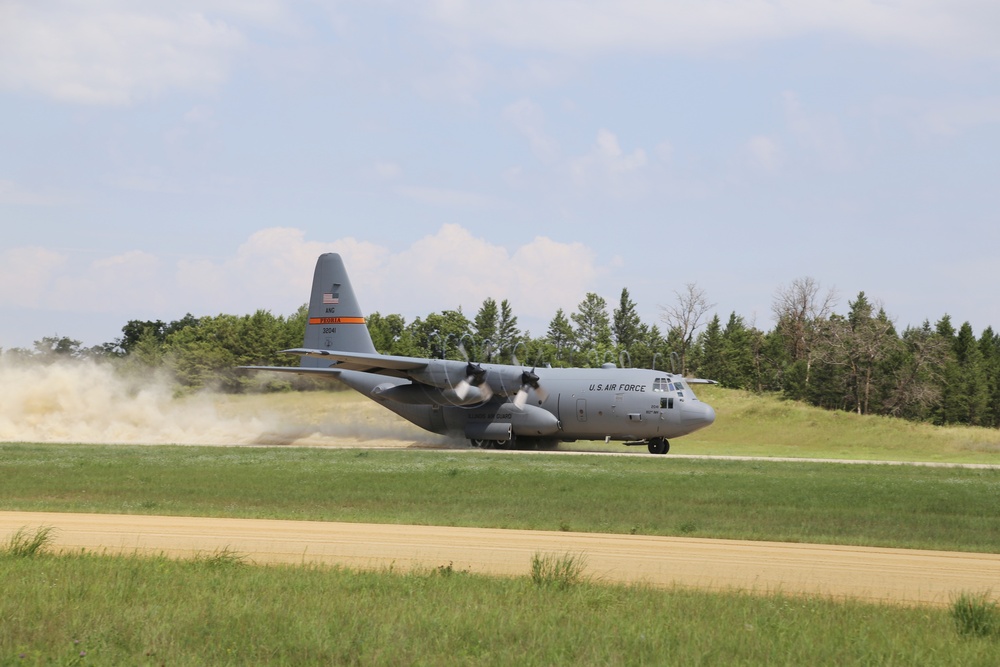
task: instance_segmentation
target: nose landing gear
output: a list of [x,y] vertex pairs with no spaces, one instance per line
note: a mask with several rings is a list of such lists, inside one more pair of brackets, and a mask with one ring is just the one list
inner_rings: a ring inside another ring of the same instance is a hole
[[666,454],[669,450],[670,446],[668,441],[664,438],[651,438],[647,445],[649,453],[654,454]]

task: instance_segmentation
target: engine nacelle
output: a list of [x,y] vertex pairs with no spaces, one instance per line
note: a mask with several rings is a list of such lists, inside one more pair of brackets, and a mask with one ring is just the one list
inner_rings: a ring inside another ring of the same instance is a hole
[[441,388],[412,384],[400,384],[396,385],[382,384],[372,390],[371,395],[401,403],[416,405],[424,405],[431,404],[445,406],[456,406],[475,405],[483,402],[487,398],[479,387],[469,386],[461,399],[453,388]]
[[488,414],[475,414],[466,425],[465,430],[467,434],[475,434],[468,437],[481,437],[485,439],[505,439],[497,437],[485,437],[480,434],[499,433],[508,428],[516,435],[530,436],[551,435],[559,431],[559,421],[553,413],[529,404],[520,409],[512,403],[506,402],[496,408],[491,407]]
[[502,407],[509,406],[515,410],[512,426],[514,431],[517,435],[534,436],[552,435],[559,431],[560,427],[559,421],[555,415],[548,411],[539,407],[526,405],[518,409],[513,403],[506,403]]

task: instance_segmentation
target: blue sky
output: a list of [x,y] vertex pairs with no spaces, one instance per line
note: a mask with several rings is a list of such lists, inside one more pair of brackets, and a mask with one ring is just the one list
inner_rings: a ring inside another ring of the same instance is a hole
[[688,282],[702,288],[724,321],[733,310],[764,330],[772,326],[771,304],[778,289],[807,276],[839,294],[837,313],[863,289],[903,327],[947,314],[980,330],[1000,324],[1000,4],[990,1],[617,1],[511,0],[501,3],[414,0],[281,2],[269,0],[0,2],[0,348],[27,347],[43,336],[68,335],[90,346],[115,339],[125,321],[267,310],[289,315],[306,299],[313,262],[322,251],[343,254],[364,309],[413,317],[459,305],[471,317],[485,298],[509,299],[522,327],[540,335],[557,308],[571,312],[589,291],[613,303],[627,286],[645,321],[654,323]]

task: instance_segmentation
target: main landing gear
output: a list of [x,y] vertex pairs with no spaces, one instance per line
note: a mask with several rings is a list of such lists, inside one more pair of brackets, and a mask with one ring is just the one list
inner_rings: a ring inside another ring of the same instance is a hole
[[651,438],[647,445],[649,453],[654,454],[666,454],[669,450],[670,446],[668,441],[664,438]]
[[494,448],[499,449],[510,449],[513,445],[513,440],[497,440],[475,439],[470,439],[471,447],[482,449],[490,449]]

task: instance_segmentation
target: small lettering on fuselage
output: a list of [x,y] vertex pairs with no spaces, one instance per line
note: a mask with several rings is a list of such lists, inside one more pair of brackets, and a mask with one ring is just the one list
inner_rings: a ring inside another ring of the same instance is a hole
[[606,391],[629,392],[635,392],[644,393],[646,390],[646,385],[632,384],[603,384],[600,383],[596,384],[591,384],[589,388],[592,391]]
[[328,314],[336,313],[336,307],[327,307],[324,311]]
[[512,419],[512,413],[474,413],[469,415],[469,420],[494,420],[498,419],[503,420],[507,420]]

